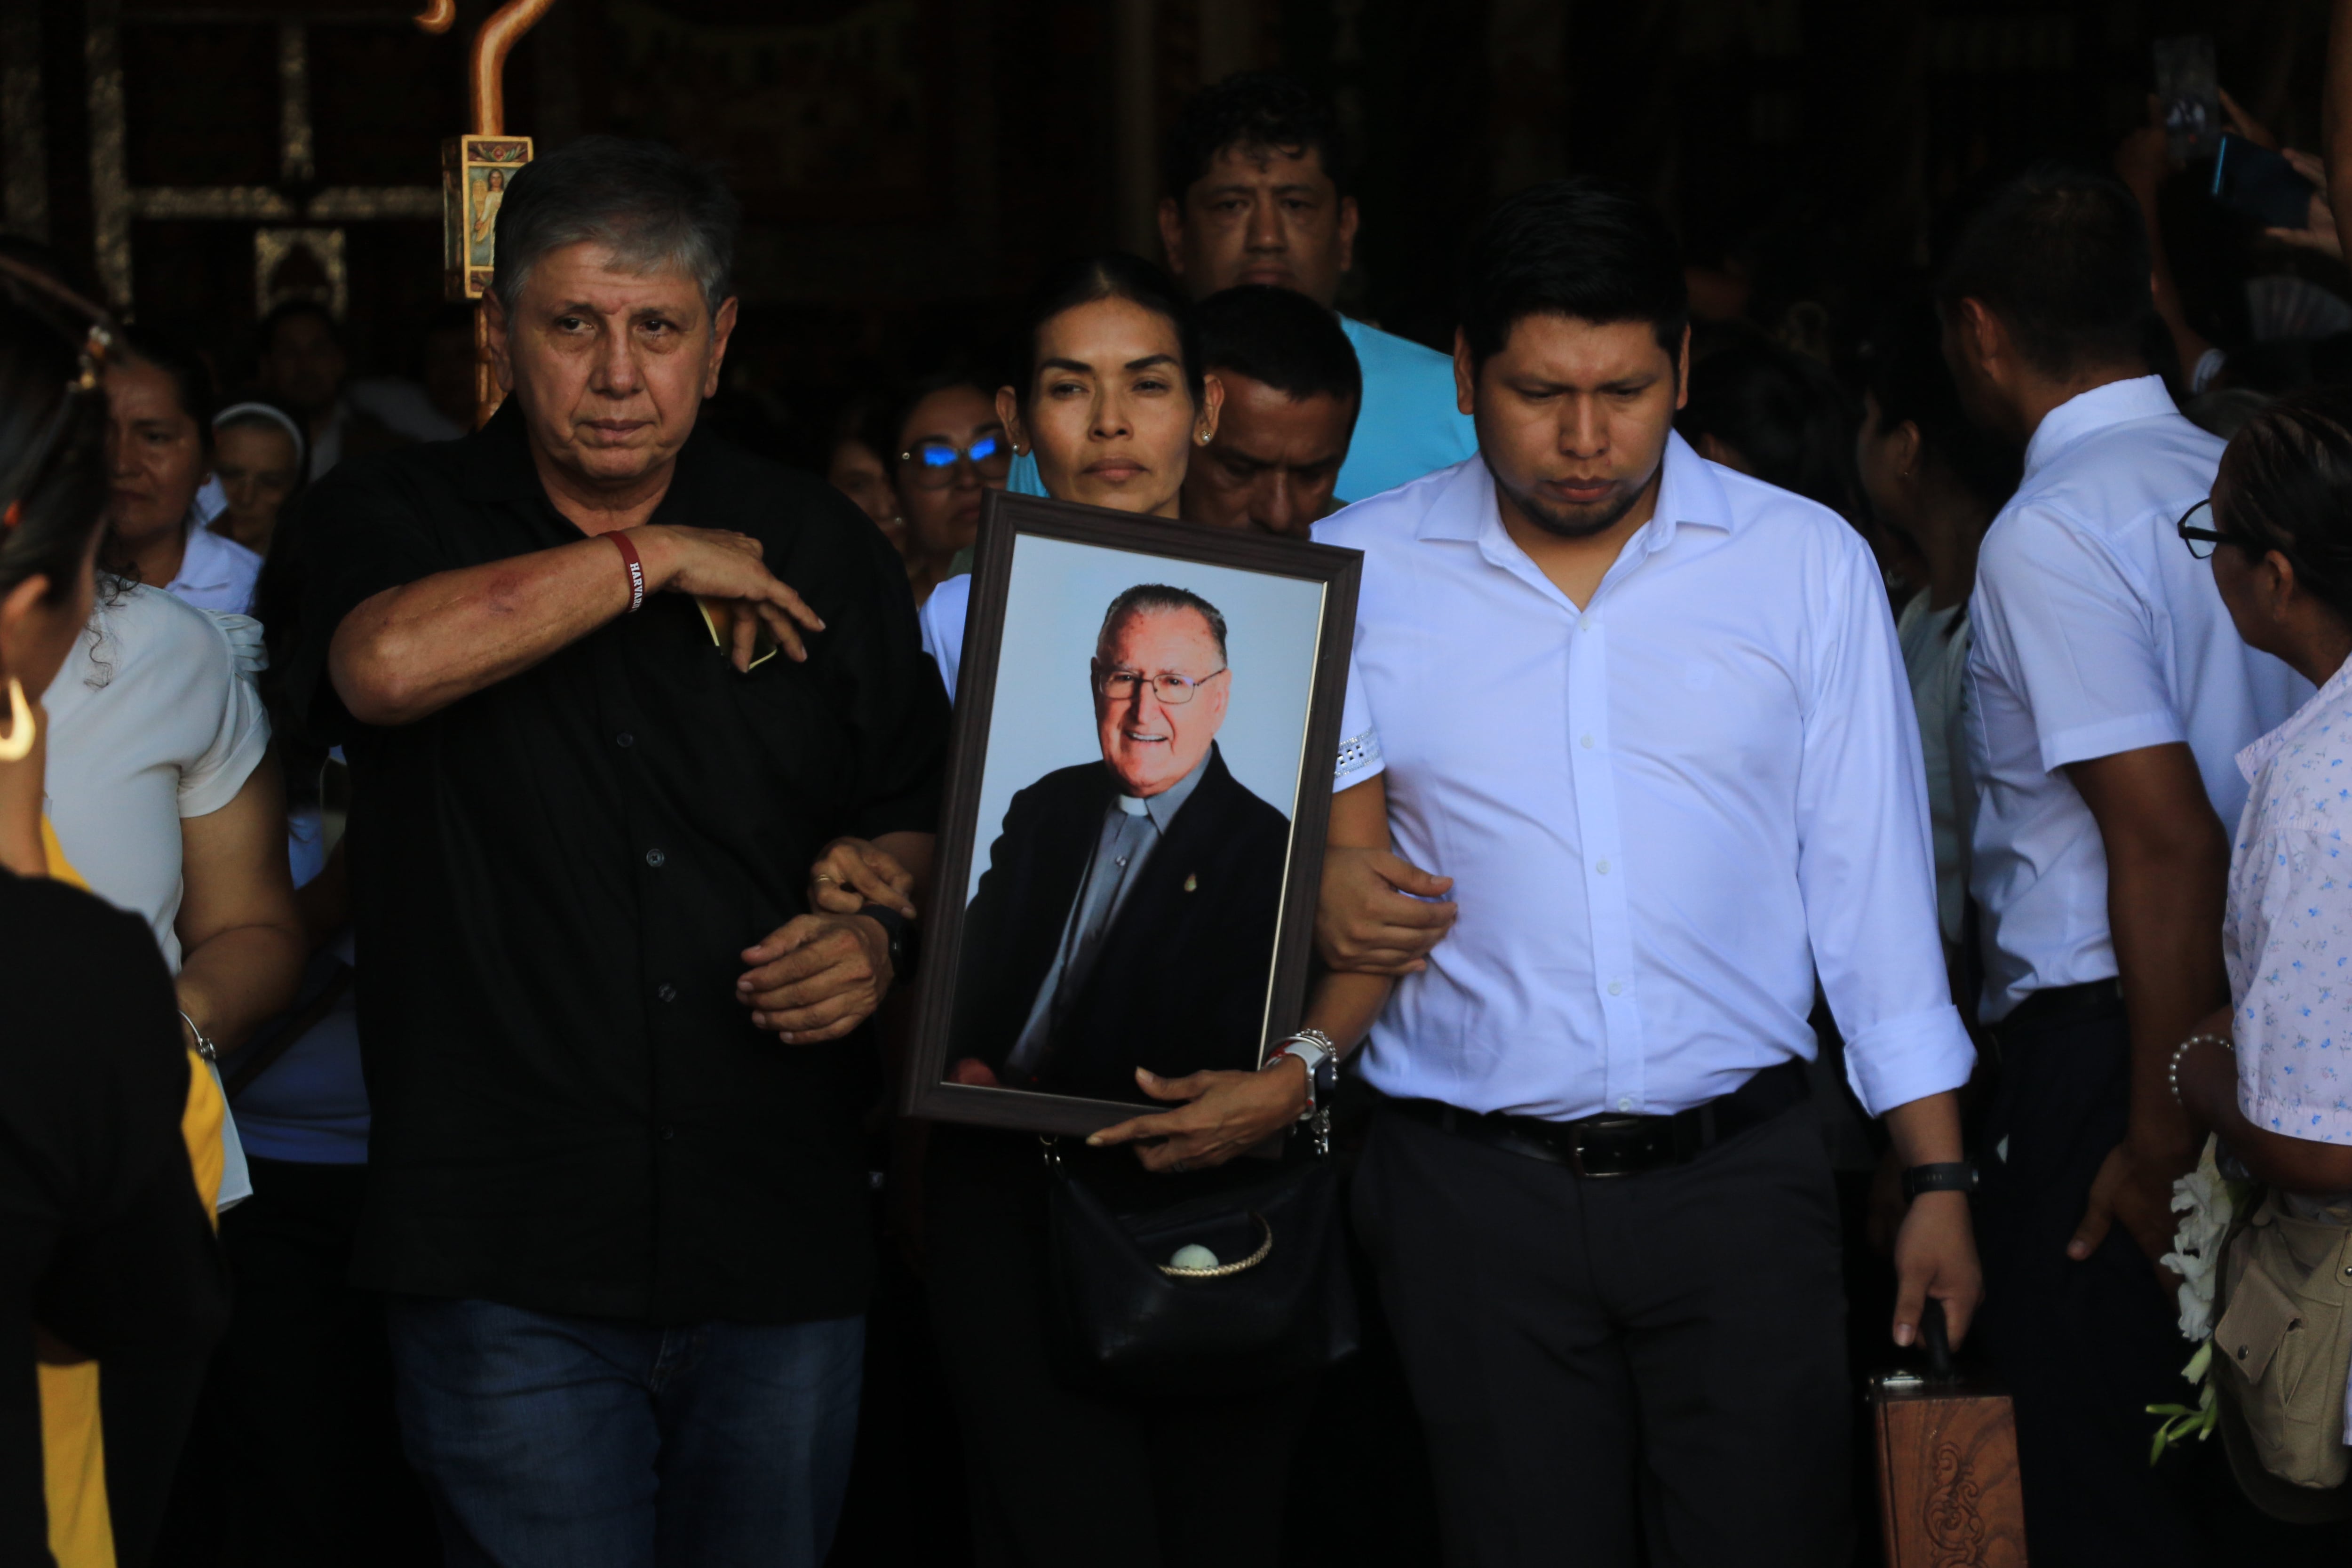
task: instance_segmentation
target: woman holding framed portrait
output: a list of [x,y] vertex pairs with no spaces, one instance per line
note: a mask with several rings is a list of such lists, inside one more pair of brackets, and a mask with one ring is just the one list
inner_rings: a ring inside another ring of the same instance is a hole
[[[1319,849],[1332,745],[1316,746],[1310,717],[1336,600],[1352,605],[1353,556],[1285,542],[1201,537],[1171,527],[1191,456],[1214,436],[1222,389],[1202,368],[1187,305],[1159,269],[1126,255],[1074,263],[1048,280],[1029,313],[1020,382],[999,392],[997,411],[1016,450],[1033,450],[1052,500],[1129,515],[1133,523],[1025,500],[1054,518],[1003,523],[976,577],[944,585],[930,604],[986,621],[966,682],[968,784],[954,808],[968,865],[942,867],[939,901],[961,918],[932,924],[934,976],[914,1074],[947,1089],[978,1125],[936,1124],[924,1172],[925,1267],[936,1331],[963,1427],[975,1534],[983,1559],[1052,1564],[1276,1563],[1288,1464],[1307,1417],[1311,1381],[1270,1385],[1203,1361],[1200,1397],[1153,1398],[1081,1379],[1062,1340],[1066,1265],[1050,1219],[1058,1170],[1122,1216],[1186,1209],[1266,1184],[1273,1163],[1232,1158],[1296,1120],[1307,1102],[1306,1074],[1264,1053],[1284,987],[1279,953],[1303,973],[1313,894],[1307,843]],[[1042,1127],[1097,1131],[1147,1109],[1188,1109],[1279,1100],[1250,1140],[1155,1171],[1125,1149],[1038,1139]],[[1288,552],[1275,573],[1254,567],[1263,551]]]

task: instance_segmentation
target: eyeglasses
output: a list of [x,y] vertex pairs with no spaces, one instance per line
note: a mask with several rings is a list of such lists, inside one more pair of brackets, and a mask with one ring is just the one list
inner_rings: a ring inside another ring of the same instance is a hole
[[2233,542],[2231,536],[2214,530],[2210,525],[2213,520],[2211,503],[2209,499],[2199,503],[2176,522],[2176,531],[2193,557],[2200,560],[2210,559],[2219,544]]
[[919,489],[944,489],[954,482],[959,460],[968,460],[982,479],[998,479],[1008,476],[1012,454],[1005,437],[999,433],[980,437],[965,448],[945,441],[927,441],[899,454],[899,462],[913,465],[912,477]]
[[1148,683],[1160,702],[1165,706],[1183,705],[1192,701],[1198,688],[1227,671],[1223,668],[1198,679],[1171,673],[1147,678],[1139,671],[1123,668],[1113,668],[1103,672],[1099,679],[1100,690],[1113,702],[1126,701],[1135,697],[1139,685]]

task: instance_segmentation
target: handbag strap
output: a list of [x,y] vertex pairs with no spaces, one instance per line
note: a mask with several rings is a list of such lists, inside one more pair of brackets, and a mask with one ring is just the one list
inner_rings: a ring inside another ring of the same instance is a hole
[[306,1007],[284,1016],[279,1027],[263,1038],[249,1042],[232,1058],[223,1081],[224,1095],[232,1102],[332,1011],[351,986],[353,971],[351,965],[339,963],[331,975]]

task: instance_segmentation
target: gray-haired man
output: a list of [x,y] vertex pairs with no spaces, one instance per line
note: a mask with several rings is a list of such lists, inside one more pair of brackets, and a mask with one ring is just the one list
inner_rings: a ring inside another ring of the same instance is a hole
[[858,1117],[873,1079],[862,1027],[891,983],[910,909],[899,886],[860,909],[866,840],[919,873],[928,861],[945,730],[944,695],[920,649],[903,576],[866,518],[829,489],[695,432],[737,312],[727,285],[736,206],[714,176],[660,147],[593,137],[520,172],[500,210],[491,343],[506,405],[475,436],[344,464],[310,495],[303,519],[313,560],[295,689],[316,724],[346,739],[356,781],[350,838],[358,924],[360,1024],[373,1116],[370,1193],[352,1265],[358,1282],[387,1291],[404,1441],[434,1495],[453,1563],[820,1563],[836,1515],[854,1430],[869,1264]]

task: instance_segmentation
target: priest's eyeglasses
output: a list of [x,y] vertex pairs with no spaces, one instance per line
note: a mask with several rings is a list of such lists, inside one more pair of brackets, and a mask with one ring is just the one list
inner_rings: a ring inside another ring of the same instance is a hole
[[2210,559],[2220,544],[2232,542],[2231,536],[2212,529],[2213,517],[2210,499],[2200,502],[2176,522],[2177,531],[2191,555],[2200,560]]
[[1196,679],[1170,672],[1148,678],[1139,671],[1126,668],[1113,668],[1104,671],[1099,678],[1100,689],[1113,702],[1126,701],[1135,697],[1139,684],[1148,684],[1160,702],[1165,706],[1177,706],[1191,702],[1199,688],[1227,671],[1222,668],[1207,676]]
[[954,483],[960,461],[968,461],[982,480],[1003,479],[1009,473],[1012,454],[1008,441],[1001,432],[981,436],[966,447],[943,440],[924,441],[899,454],[899,462],[911,466],[911,475],[917,487],[928,489],[944,489]]

